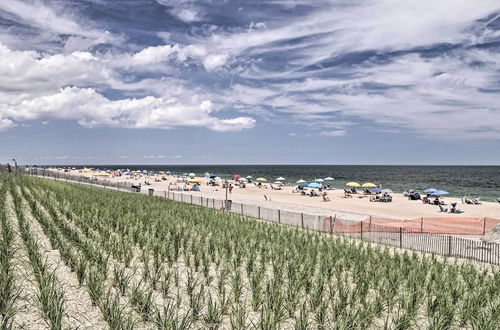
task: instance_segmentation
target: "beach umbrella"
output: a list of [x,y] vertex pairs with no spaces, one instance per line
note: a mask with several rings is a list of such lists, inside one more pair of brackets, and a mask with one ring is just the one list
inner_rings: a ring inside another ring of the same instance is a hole
[[191,183],[196,183],[201,184],[201,180],[199,179],[189,179],[188,182]]
[[423,191],[426,193],[432,193],[436,191],[437,191],[439,190],[434,188],[430,188]]
[[373,188],[369,190],[373,193],[379,193],[383,191],[379,188]]
[[221,181],[223,180],[219,177],[217,175],[215,178],[212,178],[217,181]]
[[299,184],[298,187],[301,188],[307,188],[308,187],[308,183],[301,183],[303,184]]
[[309,183],[307,186],[307,187],[314,188],[319,188],[322,186],[318,183],[314,182],[313,183]]
[[247,179],[242,177],[237,180],[241,181],[247,181]]
[[240,174],[237,174],[233,175],[233,179],[234,178],[238,179],[242,177],[241,176]]
[[248,175],[250,176],[245,177],[248,179],[252,179],[252,176]]
[[210,179],[211,178],[213,178],[217,177],[217,174],[213,173],[211,174],[209,174]]
[[323,179],[326,181],[331,181],[336,180],[332,177],[327,177]]
[[295,183],[301,184],[302,183],[306,183],[306,181],[302,179],[299,180]]
[[171,171],[166,171],[165,173],[169,175],[171,174]]
[[361,186],[363,187],[368,188],[376,188],[377,186],[373,183],[365,183]]
[[324,179],[320,178],[319,178],[314,181],[319,182],[321,182],[319,183],[326,181]]
[[355,182],[348,182],[346,185],[346,186],[351,187],[360,187],[361,185],[359,183]]
[[188,176],[189,174],[185,172],[185,174],[184,172],[182,176]]
[[279,177],[275,180],[278,181],[282,181],[287,180],[283,177]]
[[275,181],[274,184],[278,184],[281,185],[284,184],[280,181]]
[[389,194],[393,193],[393,191],[389,189],[385,189],[381,190],[382,193],[386,193]]
[[195,177],[197,175],[194,173],[189,173],[190,178],[191,177]]
[[432,193],[435,196],[439,196],[449,194],[447,191],[439,190],[437,190]]
[[256,181],[263,182],[267,182],[267,179],[262,177],[260,177],[256,179]]

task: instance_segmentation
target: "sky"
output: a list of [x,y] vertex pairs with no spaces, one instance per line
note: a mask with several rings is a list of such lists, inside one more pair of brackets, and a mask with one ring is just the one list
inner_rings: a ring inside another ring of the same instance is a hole
[[1,0],[0,5],[0,164],[16,158],[19,164],[414,164],[473,164],[500,165],[500,0],[269,0],[265,1],[219,0],[44,0]]

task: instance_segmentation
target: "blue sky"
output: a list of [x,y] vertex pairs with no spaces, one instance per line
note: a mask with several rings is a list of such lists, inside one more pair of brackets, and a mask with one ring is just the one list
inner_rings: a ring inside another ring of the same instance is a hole
[[496,0],[468,1],[462,0],[422,1],[370,0],[279,0],[257,1],[120,0],[37,1],[1,0],[0,8],[0,163],[16,157],[20,163],[37,164],[441,164],[500,164],[500,2]]

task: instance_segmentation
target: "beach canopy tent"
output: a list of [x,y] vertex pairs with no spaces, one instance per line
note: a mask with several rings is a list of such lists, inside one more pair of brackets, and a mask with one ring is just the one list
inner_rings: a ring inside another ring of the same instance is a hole
[[321,186],[319,183],[315,182],[311,183],[310,182],[307,186],[311,188],[320,188]]
[[433,192],[432,191],[432,195],[436,196],[440,196],[448,194],[450,194],[446,191],[441,190],[437,190]]
[[382,189],[381,192],[384,193],[390,194],[394,192],[393,191],[389,189]]
[[302,183],[306,183],[306,181],[302,179],[299,180],[295,183],[301,184]]
[[432,193],[436,191],[437,191],[439,190],[434,188],[430,188],[423,191],[426,193]]
[[319,178],[314,181],[319,182],[321,182],[319,183],[326,181],[324,179],[320,178]]
[[377,186],[373,183],[364,183],[362,186],[362,187],[367,188],[376,188]]
[[277,178],[276,181],[282,181],[287,180],[285,178],[280,176],[280,177]]
[[256,179],[256,181],[263,182],[267,182],[267,179],[262,177],[260,177]]
[[234,178],[238,179],[242,177],[241,176],[240,174],[237,174],[233,175],[233,179]]
[[327,177],[323,179],[326,181],[331,181],[336,180],[332,177]]
[[361,185],[359,183],[355,182],[350,182],[346,183],[346,186],[351,187],[361,187]]
[[369,190],[373,193],[380,193],[383,191],[379,188],[373,188]]

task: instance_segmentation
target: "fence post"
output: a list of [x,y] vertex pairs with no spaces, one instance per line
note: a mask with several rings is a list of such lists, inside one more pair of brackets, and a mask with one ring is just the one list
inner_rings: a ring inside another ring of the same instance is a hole
[[360,239],[363,240],[363,221],[361,221],[360,224]]
[[243,203],[241,203],[240,206],[241,211],[241,215],[243,215]]
[[261,208],[262,207],[258,206],[258,217],[260,220],[261,216]]
[[483,235],[485,235],[486,223],[486,217],[484,217],[483,220]]
[[279,208],[278,211],[278,223],[281,223],[281,213]]
[[369,232],[371,232],[372,217],[370,214],[369,221]]
[[167,199],[167,191],[164,191],[164,198]]
[[450,235],[448,235],[448,255],[451,256],[452,254],[452,236]]
[[303,229],[304,225],[304,215],[305,214],[301,213],[301,226]]
[[[330,216],[330,234],[333,234],[333,221],[334,221],[332,216]],[[336,218],[336,215],[335,216]]]
[[189,195],[191,196],[191,202],[189,203],[193,204],[193,195]]
[[403,229],[402,227],[398,228],[400,229],[399,232],[400,244],[400,248],[402,248],[402,241],[403,233]]
[[215,200],[213,197],[212,201],[213,199],[213,202],[212,205],[213,203],[212,208],[216,209],[215,208]]
[[423,233],[423,219],[425,218],[421,217],[421,233]]
[[183,194],[184,195],[183,193],[179,194],[181,195],[181,202],[184,202]]

